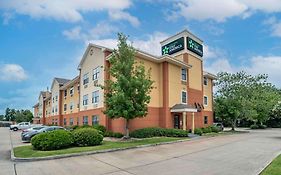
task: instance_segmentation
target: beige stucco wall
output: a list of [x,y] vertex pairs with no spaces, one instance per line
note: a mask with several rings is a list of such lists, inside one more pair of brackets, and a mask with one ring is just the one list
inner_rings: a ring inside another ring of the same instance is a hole
[[[99,48],[93,47],[89,50],[93,49],[93,53],[94,54],[90,55],[90,52],[88,52],[86,58],[81,66],[81,75],[80,80],[81,84],[80,89],[80,110],[82,111],[92,109],[100,108],[104,106],[103,101],[104,103],[104,95],[103,90],[99,87],[94,86],[94,82],[92,78],[93,74],[93,69],[99,66],[100,66],[100,73],[98,81],[98,84],[103,85],[104,85],[104,59],[104,54],[102,50]],[[99,90],[99,103],[96,105],[92,104],[92,93],[97,90]],[[88,73],[89,81],[88,85],[86,86],[83,85],[83,75],[85,74]],[[85,95],[88,94],[88,104],[87,106],[83,106],[83,96]]]
[[[204,96],[207,96],[208,98],[208,103],[207,107],[205,104],[204,107],[205,109],[203,110],[208,111],[212,111],[213,107],[213,101],[212,88],[213,84],[212,80],[208,78],[208,82],[207,85],[203,85],[203,88]],[[201,103],[204,104],[204,102]]]
[[[78,91],[79,81],[74,84],[69,86],[68,86],[66,90],[67,90],[67,95],[68,96],[64,97],[64,89],[63,91],[62,106],[62,110],[63,110],[62,114],[68,114],[77,113],[79,110],[78,106],[79,102],[79,93]],[[70,94],[70,90],[73,86],[74,92],[72,96]],[[72,101],[73,103],[73,108],[74,109],[70,110],[70,105]],[[67,109],[65,112],[64,109],[64,104],[67,104]]]
[[[181,79],[181,69],[183,69],[179,66],[175,65],[169,63],[168,69],[169,73],[169,107],[171,107],[177,104],[181,103],[181,94],[182,90],[187,90],[187,85],[182,82]],[[188,91],[187,93],[187,99],[188,97]]]
[[189,71],[189,86],[190,88],[202,91],[202,77],[203,79],[202,72],[202,61],[199,59],[189,54],[188,57],[188,64],[190,64],[192,66]]
[[51,98],[46,100],[45,101],[45,115],[46,117],[50,117],[52,114],[52,105],[51,100],[52,102]]
[[[52,94],[51,99],[52,102],[51,103],[52,108],[54,108],[54,112],[52,112],[52,115],[58,115],[60,114],[59,107],[60,103],[59,105],[60,98],[59,93],[59,89],[60,89],[59,85],[57,81],[54,81],[53,85],[51,89]],[[57,107],[57,113],[55,110]],[[56,101],[56,97],[57,95],[57,99]],[[52,100],[54,97],[54,101]]]
[[162,90],[162,83],[163,85],[162,78],[162,64],[157,63],[144,59],[140,57],[136,57],[136,59],[135,59],[137,63],[143,63],[144,66],[147,71],[150,69],[151,69],[151,80],[154,81],[153,86],[154,87],[150,93],[151,97],[150,103],[147,105],[150,107],[161,107],[162,105],[162,99],[164,98],[161,98]]
[[43,105],[44,103],[42,93],[39,97],[39,101],[38,112],[38,117],[42,118],[43,116]]

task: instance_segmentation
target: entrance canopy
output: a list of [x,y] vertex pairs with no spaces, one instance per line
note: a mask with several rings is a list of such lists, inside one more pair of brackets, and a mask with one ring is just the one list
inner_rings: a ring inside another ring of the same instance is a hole
[[177,104],[175,105],[171,108],[171,112],[198,112],[197,108],[192,107],[191,105],[183,104]]

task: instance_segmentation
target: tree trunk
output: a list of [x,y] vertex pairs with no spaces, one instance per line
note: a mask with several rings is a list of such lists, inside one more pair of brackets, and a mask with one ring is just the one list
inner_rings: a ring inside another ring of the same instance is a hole
[[126,119],[126,133],[125,137],[127,138],[131,137],[129,135],[129,119]]
[[233,122],[232,120],[231,130],[234,131],[235,131],[236,121],[235,119]]

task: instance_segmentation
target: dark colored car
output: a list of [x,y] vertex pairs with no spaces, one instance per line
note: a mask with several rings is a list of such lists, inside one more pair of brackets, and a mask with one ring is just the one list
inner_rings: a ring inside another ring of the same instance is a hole
[[48,126],[42,126],[44,125],[40,126],[37,126],[22,130],[21,136],[22,136],[28,132],[36,131],[40,131],[39,130],[44,128]]
[[65,128],[58,126],[48,126],[50,127],[45,127],[39,130],[36,130],[24,133],[21,138],[23,142],[30,142],[32,138],[33,137],[38,134],[46,132],[48,132],[56,130],[65,130]]
[[217,127],[220,131],[223,131],[224,129],[224,127],[222,123],[213,123],[213,126]]

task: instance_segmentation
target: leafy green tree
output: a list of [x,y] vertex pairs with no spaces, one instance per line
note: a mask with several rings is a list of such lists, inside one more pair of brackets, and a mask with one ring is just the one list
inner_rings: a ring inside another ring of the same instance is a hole
[[217,92],[215,95],[215,112],[216,116],[222,120],[229,121],[231,124],[233,130],[238,119],[245,119],[253,121],[262,124],[269,119],[270,113],[273,107],[279,97],[280,100],[280,96],[277,89],[269,83],[267,81],[267,75],[260,74],[256,76],[249,75],[242,71],[243,72],[232,73],[222,72],[218,74],[218,81],[216,82],[217,88]]
[[144,65],[135,61],[135,50],[132,46],[127,44],[127,36],[119,33],[118,36],[118,46],[117,50],[114,50],[110,59],[109,60],[110,64],[109,71],[111,79],[107,81],[104,87],[105,91],[105,98],[106,110],[103,112],[110,118],[124,118],[126,122],[126,134],[125,138],[129,138],[129,124],[130,120],[139,117],[146,117],[148,108],[146,107],[150,101],[151,97],[149,95],[152,89],[153,82],[150,76],[150,70],[146,71]]
[[24,122],[31,122],[33,118],[33,115],[31,111],[29,110],[17,110],[16,112],[16,116],[15,120],[17,123]]
[[278,101],[278,103],[274,105],[273,109],[272,110],[272,116],[275,118],[281,118],[281,101]]
[[4,115],[0,115],[0,121],[3,121],[4,119]]
[[15,121],[16,115],[16,110],[14,109],[6,108],[5,113],[5,120],[8,121]]

